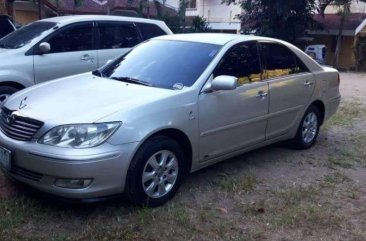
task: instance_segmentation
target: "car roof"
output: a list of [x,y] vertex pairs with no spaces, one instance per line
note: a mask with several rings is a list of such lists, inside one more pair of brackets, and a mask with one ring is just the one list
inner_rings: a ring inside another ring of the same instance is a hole
[[227,43],[235,40],[250,41],[257,40],[278,41],[280,41],[275,39],[263,37],[252,35],[229,34],[218,33],[194,33],[190,34],[182,34],[168,35],[160,36],[153,39],[167,40],[184,41],[195,42],[211,44],[222,45],[228,44]]
[[49,18],[38,20],[41,22],[53,22],[61,24],[69,24],[78,22],[89,21],[120,21],[139,22],[150,23],[159,24],[163,23],[162,21],[149,19],[133,17],[114,16],[108,15],[74,15],[70,16],[64,16]]

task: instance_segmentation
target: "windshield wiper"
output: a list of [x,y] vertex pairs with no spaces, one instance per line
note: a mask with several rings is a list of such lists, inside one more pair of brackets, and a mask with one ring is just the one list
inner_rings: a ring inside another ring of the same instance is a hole
[[111,79],[112,79],[125,82],[138,84],[146,86],[153,87],[153,85],[151,83],[141,80],[129,77],[111,77]]
[[99,77],[104,77],[104,76],[101,70],[97,69],[93,71],[92,70],[92,74]]

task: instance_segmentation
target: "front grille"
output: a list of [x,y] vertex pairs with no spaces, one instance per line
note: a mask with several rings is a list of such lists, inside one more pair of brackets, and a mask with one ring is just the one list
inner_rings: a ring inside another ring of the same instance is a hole
[[42,179],[43,175],[44,174],[42,174],[25,169],[14,165],[11,168],[11,173],[12,173],[19,176],[35,181],[39,182]]
[[4,107],[2,107],[0,115],[0,130],[7,136],[13,139],[21,141],[27,141],[31,140],[38,130],[43,126],[42,122],[25,117],[21,116],[15,112],[11,111]]

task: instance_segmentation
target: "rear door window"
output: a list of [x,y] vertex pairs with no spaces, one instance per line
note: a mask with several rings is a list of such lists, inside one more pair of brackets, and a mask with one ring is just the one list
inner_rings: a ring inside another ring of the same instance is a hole
[[272,78],[281,77],[305,72],[309,72],[307,68],[297,56],[287,47],[283,45],[276,43],[269,43],[265,42],[260,44],[261,48],[261,53],[264,60],[265,69],[264,74],[265,78],[269,79]]
[[112,49],[129,48],[133,47],[142,41],[141,40],[135,27],[133,23],[113,22],[98,22],[99,36],[99,49]]
[[168,34],[164,31],[158,26],[154,24],[144,23],[136,23],[142,35],[144,41],[145,40],[155,37],[163,35],[167,35]]

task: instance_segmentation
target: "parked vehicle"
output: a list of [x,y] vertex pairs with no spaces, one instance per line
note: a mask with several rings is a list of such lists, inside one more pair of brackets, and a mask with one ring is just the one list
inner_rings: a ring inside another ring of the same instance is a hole
[[336,112],[340,102],[339,75],[335,69],[321,66],[299,49],[288,43],[274,39],[253,36],[222,34],[187,34],[158,37],[141,44],[99,70],[53,81],[26,89],[15,94],[6,102],[0,113],[0,162],[6,174],[13,178],[43,191],[66,198],[87,199],[123,193],[133,202],[150,206],[161,205],[173,197],[186,174],[248,151],[277,142],[288,140],[290,146],[297,149],[306,149],[312,147],[316,141],[320,126]]
[[12,32],[16,30],[16,27],[8,16],[4,15],[0,15],[0,39]]
[[34,22],[22,28],[0,40],[0,106],[10,95],[23,88],[52,79],[81,73],[90,71],[102,66],[109,60],[119,56],[121,53],[129,51],[131,47],[149,38],[172,33],[165,23],[161,21],[140,18],[109,16],[96,16],[84,15],[82,16],[71,16],[51,18]]
[[310,45],[309,47],[308,45],[305,51],[307,54],[320,64],[323,65],[325,65],[326,61],[327,47],[324,45]]

